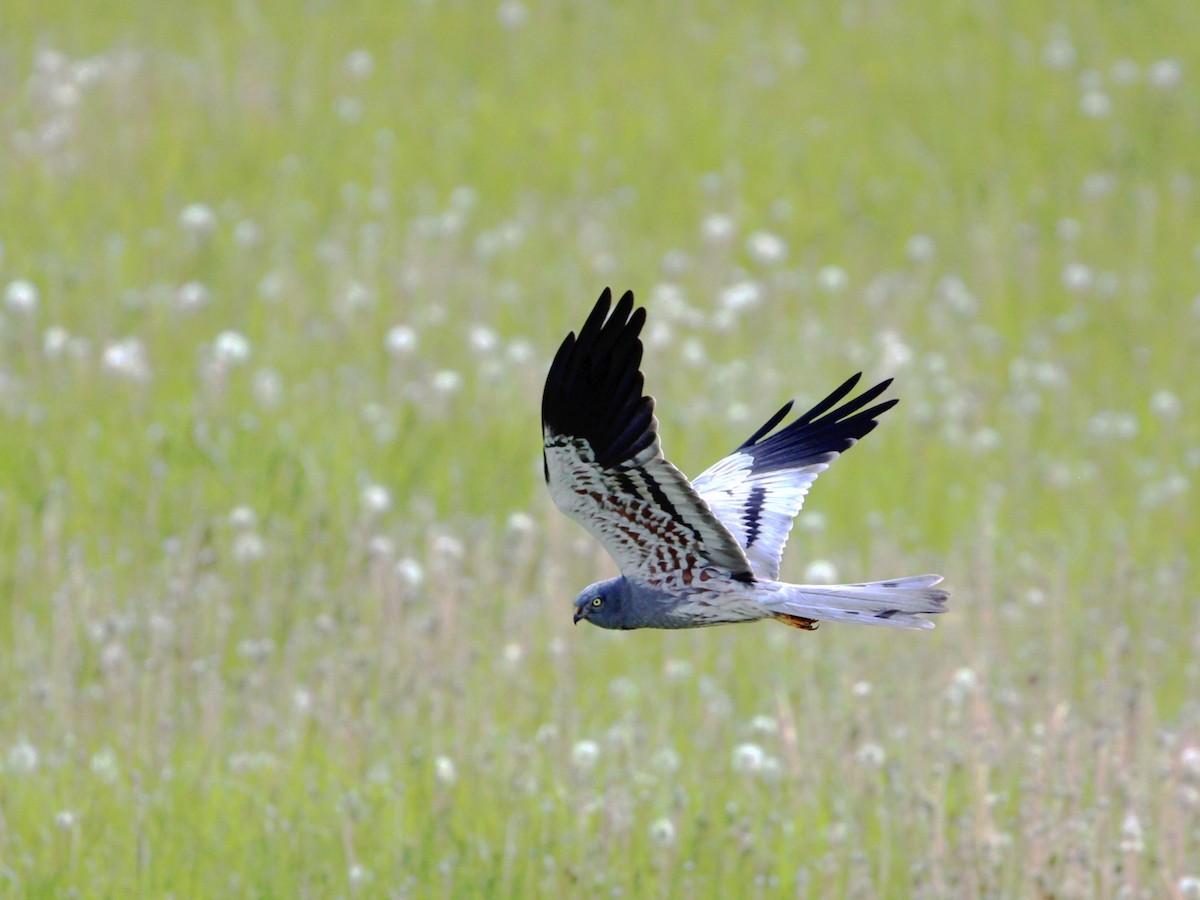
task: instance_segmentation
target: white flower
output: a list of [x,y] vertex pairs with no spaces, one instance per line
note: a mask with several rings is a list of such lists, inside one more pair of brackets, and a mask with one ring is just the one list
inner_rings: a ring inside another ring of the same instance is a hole
[[364,511],[373,514],[380,514],[386,512],[391,506],[392,500],[391,495],[387,488],[378,484],[369,484],[361,490],[360,501]]
[[1144,848],[1144,843],[1142,829],[1138,818],[1134,812],[1130,811],[1126,815],[1123,821],[1120,837],[1119,846],[1120,851],[1127,853],[1140,854]]
[[372,288],[357,280],[350,280],[333,296],[333,307],[342,315],[352,315],[361,310],[370,308],[375,302],[375,293]]
[[181,212],[179,218],[179,224],[186,232],[198,236],[209,235],[216,227],[216,216],[214,212],[209,206],[199,203],[187,205]]
[[475,326],[470,330],[468,339],[472,351],[479,354],[489,353],[495,349],[498,343],[498,339],[496,333],[485,326]]
[[600,751],[598,744],[594,741],[585,739],[577,742],[572,748],[571,757],[572,763],[576,769],[582,772],[587,772],[592,770],[598,762]]
[[669,818],[663,817],[652,823],[649,829],[649,837],[652,843],[663,848],[672,846],[675,842],[676,838],[676,829],[673,823]]
[[461,211],[467,211],[474,207],[478,201],[478,193],[475,188],[469,185],[459,185],[452,190],[449,197],[449,204],[451,208]]
[[1092,90],[1083,94],[1080,101],[1080,108],[1082,113],[1089,118],[1104,118],[1111,114],[1112,108],[1112,103],[1106,94],[1098,90]]
[[256,400],[263,408],[272,409],[278,406],[281,401],[283,392],[283,384],[281,375],[275,370],[269,367],[264,367],[255,372],[252,381],[252,390]]
[[868,742],[861,745],[856,752],[855,756],[857,761],[864,766],[871,768],[878,768],[883,764],[886,758],[886,754],[882,747],[877,744]]
[[150,377],[150,368],[146,359],[144,346],[140,340],[132,336],[107,344],[103,352],[102,365],[106,371],[132,381],[147,381]]
[[838,576],[836,566],[829,560],[815,560],[806,567],[804,575],[805,582],[811,584],[836,584]]
[[277,271],[272,271],[263,276],[258,285],[259,296],[265,301],[272,302],[281,299],[287,286],[286,280],[283,274]]
[[953,683],[965,691],[969,691],[974,690],[978,683],[978,677],[976,673],[973,669],[966,667],[962,667],[955,671],[953,678]]
[[746,280],[731,285],[722,292],[720,302],[723,307],[731,312],[737,312],[757,306],[761,302],[762,296],[762,289],[757,282]]
[[720,213],[714,213],[705,217],[701,224],[701,233],[705,242],[712,244],[725,244],[732,238],[735,228],[733,220],[730,216]]
[[507,345],[507,356],[512,363],[522,364],[529,362],[534,356],[534,345],[529,341],[522,338],[515,338]]
[[237,647],[238,654],[249,661],[255,663],[261,663],[267,660],[275,649],[274,641],[269,638],[254,639],[248,638],[238,642]]
[[1117,186],[1117,176],[1110,172],[1094,172],[1084,177],[1082,188],[1082,195],[1089,200],[1096,200],[1111,194]]
[[240,332],[227,330],[218,334],[213,345],[213,357],[217,364],[227,367],[243,363],[250,358],[251,350],[251,342]]
[[367,549],[367,555],[372,558],[386,560],[391,558],[394,554],[395,549],[394,544],[391,539],[383,535],[375,535],[368,540]]
[[433,538],[431,550],[433,555],[440,561],[450,563],[459,563],[465,558],[465,547],[463,541],[451,534],[442,533],[437,535]]
[[424,578],[423,570],[419,562],[411,558],[403,558],[396,563],[394,570],[396,577],[403,583],[409,587],[417,587],[423,582]]
[[689,679],[692,675],[694,671],[693,665],[689,660],[685,659],[672,658],[665,661],[663,668],[663,673],[666,680],[670,682],[680,682]]
[[704,365],[707,361],[707,351],[702,341],[694,337],[689,337],[682,343],[681,352],[684,362],[691,367],[699,367]]
[[1136,437],[1139,429],[1137,419],[1132,414],[1103,410],[1096,413],[1088,420],[1088,431],[1095,438],[1112,438],[1120,440],[1129,440]]
[[760,770],[758,772],[759,777],[766,781],[777,781],[781,778],[783,773],[782,766],[778,758],[771,756],[766,756],[763,760]]
[[799,526],[805,530],[814,533],[819,533],[824,531],[827,526],[827,517],[823,512],[817,511],[803,511],[800,515],[798,521]]
[[452,370],[441,370],[434,374],[432,381],[433,388],[439,393],[448,395],[455,393],[462,387],[463,381],[462,375],[456,371]]
[[528,16],[528,11],[525,5],[519,0],[502,0],[497,9],[497,19],[502,26],[509,29],[515,29],[524,24]]
[[931,261],[936,253],[936,244],[930,236],[923,234],[916,234],[909,238],[905,246],[907,256],[913,263],[926,263]]
[[1070,217],[1064,217],[1057,222],[1055,229],[1057,236],[1065,242],[1075,242],[1080,236],[1082,231],[1082,227],[1078,220]]
[[524,649],[521,644],[514,642],[509,642],[504,647],[502,651],[503,661],[510,666],[516,666],[521,662],[524,656]]
[[651,758],[651,764],[654,769],[665,774],[669,774],[678,770],[681,762],[679,754],[672,747],[664,747],[655,752]]
[[190,281],[180,286],[176,293],[175,300],[176,307],[182,312],[191,312],[207,305],[210,299],[210,290],[203,284],[196,281]]
[[508,516],[506,522],[506,530],[515,535],[530,535],[534,533],[536,529],[536,524],[533,518],[529,514],[519,511],[515,511]]
[[634,701],[640,696],[640,689],[637,682],[633,678],[626,676],[618,676],[609,683],[609,690],[612,695],[623,700],[630,701]]
[[435,776],[438,782],[447,786],[453,785],[457,780],[457,770],[453,761],[448,756],[440,755],[435,759],[434,766]]
[[1052,69],[1063,70],[1071,68],[1075,63],[1077,54],[1075,49],[1069,40],[1063,37],[1056,37],[1049,41],[1043,51],[1043,61],[1046,66]]
[[35,285],[28,280],[18,279],[9,283],[4,290],[4,304],[9,311],[21,315],[30,315],[36,312],[39,304],[39,292]]
[[1073,293],[1084,293],[1092,287],[1094,280],[1092,271],[1087,265],[1077,262],[1068,264],[1063,268],[1060,276],[1063,286]]
[[348,75],[358,80],[362,80],[370,76],[374,69],[374,62],[371,54],[367,49],[360,48],[352,51],[346,58],[344,64],[344,69]]
[[828,293],[840,293],[847,288],[849,280],[848,275],[845,270],[836,265],[828,265],[821,268],[817,274],[817,284]]
[[776,718],[772,716],[760,714],[753,717],[749,723],[749,727],[751,731],[763,734],[776,734],[779,730],[779,724]]
[[39,754],[36,748],[29,742],[25,740],[20,740],[11,747],[8,754],[8,766],[13,772],[30,773],[37,769],[39,762]]
[[684,250],[675,249],[666,252],[662,258],[660,265],[664,274],[668,277],[677,277],[687,272],[691,267],[692,262],[691,258]]
[[1182,78],[1182,66],[1176,59],[1163,59],[1152,64],[1148,70],[1147,77],[1149,84],[1157,90],[1166,91],[1172,89],[1178,85]]
[[361,120],[363,109],[363,103],[358,97],[340,96],[335,99],[333,104],[334,114],[344,122],[352,123]]
[[1180,763],[1187,774],[1194,777],[1200,777],[1200,746],[1190,745],[1183,748],[1180,754]]
[[1171,391],[1163,389],[1156,392],[1151,396],[1150,405],[1152,413],[1157,417],[1164,420],[1172,420],[1177,419],[1182,411],[1182,404],[1178,396]]
[[109,783],[114,783],[118,776],[118,764],[116,755],[109,747],[99,751],[92,756],[90,763],[91,770],[100,780]]
[[956,670],[951,681],[945,692],[946,700],[953,705],[961,705],[967,697],[976,690],[978,683],[978,677],[974,670],[964,667]]
[[267,548],[264,539],[258,534],[252,531],[245,531],[236,535],[232,543],[231,555],[236,562],[243,563],[255,562],[263,558],[266,554]]
[[733,751],[731,764],[734,772],[753,773],[762,771],[767,757],[761,746],[753,743],[743,743],[736,746]]
[[312,693],[309,689],[303,686],[298,686],[294,689],[292,697],[293,706],[298,713],[303,714],[309,713],[313,709],[314,699]]
[[787,243],[778,235],[762,230],[751,233],[747,239],[746,248],[749,255],[757,261],[767,265],[780,263],[786,258],[788,251]]
[[55,814],[54,818],[55,824],[58,828],[64,831],[69,831],[74,828],[77,823],[78,819],[77,815],[72,811],[68,810],[63,810]]
[[404,325],[395,325],[387,332],[384,343],[387,353],[393,357],[398,358],[410,355],[418,347],[418,336],[412,328]]
[[971,435],[971,447],[975,452],[982,453],[988,452],[994,450],[1000,446],[1001,440],[1000,433],[995,429],[985,426],[980,428]]
[[52,326],[43,333],[43,352],[48,359],[56,359],[62,356],[67,349],[71,339],[70,333],[64,328],[60,326]]
[[250,248],[255,246],[261,241],[262,233],[260,226],[256,223],[250,220],[241,220],[235,226],[233,232],[233,237],[234,241],[239,247],[246,248]]
[[959,277],[952,275],[948,275],[939,280],[935,288],[936,293],[952,311],[964,316],[973,315],[977,310],[979,302],[964,281]]

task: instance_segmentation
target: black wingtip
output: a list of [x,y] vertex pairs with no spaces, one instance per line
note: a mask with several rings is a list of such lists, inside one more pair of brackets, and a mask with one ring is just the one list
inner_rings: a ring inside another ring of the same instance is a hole
[[791,403],[777,413],[737,450],[747,453],[753,458],[753,471],[770,471],[825,462],[848,449],[877,426],[879,416],[900,402],[896,397],[862,410],[877,398],[893,383],[891,377],[871,387],[858,396],[839,406],[860,382],[863,373],[858,373],[848,379],[821,401],[776,433],[766,436],[787,416]]
[[777,426],[789,413],[794,405],[794,400],[789,400],[783,407],[738,448],[740,450],[753,445]]
[[542,410],[543,425],[553,433],[586,439],[601,467],[607,468],[631,457],[652,444],[655,438],[652,398],[642,395],[644,380],[640,370],[643,349],[640,336],[646,317],[645,308],[635,308],[634,292],[626,291],[613,307],[611,289],[605,288],[576,338],[571,333],[564,340],[550,368],[543,395]]

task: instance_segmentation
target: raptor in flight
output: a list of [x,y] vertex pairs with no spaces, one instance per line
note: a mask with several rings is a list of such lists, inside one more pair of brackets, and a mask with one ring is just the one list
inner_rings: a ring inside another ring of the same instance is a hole
[[932,628],[934,623],[920,616],[945,612],[948,593],[935,587],[942,577],[925,575],[846,585],[798,585],[778,581],[780,561],[790,528],[812,483],[831,461],[876,427],[878,417],[898,401],[872,404],[891,383],[887,380],[847,401],[862,375],[855,375],[807,412],[775,431],[792,410],[790,401],[743,444],[691,482],[662,455],[652,397],[643,395],[641,330],[646,316],[628,291],[613,308],[611,291],[605,289],[581,330],[565,337],[548,372],[542,403],[545,477],[556,505],[598,539],[619,566],[621,575],[589,586],[576,597],[574,618],[612,629],[696,627],[773,618],[797,628],[812,630],[823,620],[909,628]]

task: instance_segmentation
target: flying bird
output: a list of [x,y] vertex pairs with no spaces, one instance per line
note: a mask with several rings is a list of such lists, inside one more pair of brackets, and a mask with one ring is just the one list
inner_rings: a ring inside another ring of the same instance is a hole
[[549,369],[542,402],[545,478],[556,506],[587,529],[615,560],[621,575],[587,586],[574,601],[574,617],[608,629],[683,628],[771,619],[809,631],[822,620],[908,628],[933,628],[921,615],[946,612],[947,592],[936,587],[942,576],[926,575],[843,585],[801,585],[777,581],[782,553],[793,522],[813,481],[835,458],[876,427],[878,417],[898,402],[894,399],[871,405],[890,385],[889,379],[847,400],[862,376],[856,374],[807,412],[775,431],[793,409],[790,401],[735,450],[691,482],[663,456],[652,397],[643,395],[641,330],[647,314],[627,291],[613,308],[611,290],[605,289],[577,336],[572,332],[564,339]]

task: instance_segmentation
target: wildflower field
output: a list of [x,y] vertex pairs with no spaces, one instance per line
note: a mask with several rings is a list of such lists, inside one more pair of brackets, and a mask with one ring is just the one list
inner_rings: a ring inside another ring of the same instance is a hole
[[[833,3],[364,2],[112,3],[15,0],[0,9],[0,897],[1200,897],[1200,5],[1187,0],[1136,3],[841,0]],[[595,542],[552,507],[541,479],[539,399],[548,360],[605,286],[634,289],[649,312],[645,368],[669,458],[693,476],[743,440],[788,398],[812,404],[855,372],[894,381],[901,404],[815,484],[785,554],[784,578],[853,581],[941,571],[953,598],[932,633],[827,625],[811,635],[768,623],[691,631],[612,633],[570,623],[575,592],[615,570]]]

